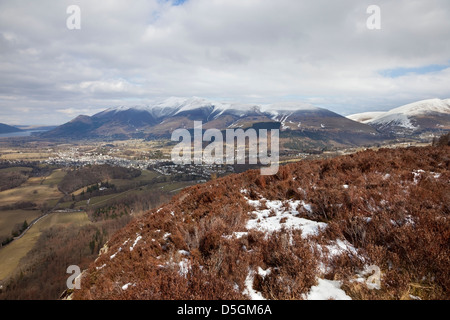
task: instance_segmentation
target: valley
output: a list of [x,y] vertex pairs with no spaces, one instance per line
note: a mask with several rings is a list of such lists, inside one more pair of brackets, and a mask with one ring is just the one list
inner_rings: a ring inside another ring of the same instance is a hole
[[[245,152],[246,164],[175,164],[171,153],[178,142],[171,139],[170,130],[179,127],[192,134],[194,121],[204,121],[202,134],[217,127],[222,136],[230,129],[279,129],[279,157],[276,164],[281,170],[274,175],[282,181],[299,167],[312,168],[310,174],[315,175],[329,163],[342,163],[340,183],[347,188],[351,180],[367,178],[366,173],[343,169],[354,166],[353,156],[373,164],[374,160],[366,156],[383,154],[394,159],[418,150],[431,150],[445,161],[448,150],[434,151],[437,137],[448,129],[445,116],[438,116],[440,125],[417,130],[418,122],[404,114],[396,117],[402,121],[383,122],[383,127],[365,124],[372,115],[354,115],[347,118],[310,105],[285,105],[255,106],[211,103],[203,99],[194,98],[185,100],[170,100],[150,108],[119,108],[109,109],[91,117],[80,116],[68,123],[40,134],[0,138],[0,299],[58,299],[65,289],[66,267],[74,264],[86,271],[118,237],[157,208],[173,207],[171,217],[179,214],[176,203],[181,203],[199,225],[185,225],[185,221],[176,223],[183,231],[175,237],[176,231],[171,227],[158,242],[163,248],[164,265],[171,266],[174,260],[180,265],[188,264],[213,265],[217,247],[223,245],[239,256],[236,243],[253,244],[255,250],[262,250],[253,239],[281,251],[284,228],[301,229],[305,236],[312,235],[327,224],[344,232],[345,237],[319,244],[334,250],[356,250],[352,232],[338,219],[330,221],[339,210],[330,205],[331,197],[341,197],[329,184],[335,184],[334,178],[328,177],[320,193],[310,190],[315,196],[305,198],[304,191],[296,191],[284,184],[277,187],[283,196],[272,194],[272,176],[260,176],[246,188],[247,180],[262,164],[249,164],[250,139],[241,146]],[[220,291],[210,296],[178,294],[182,298],[240,298],[268,296],[274,299],[287,299],[289,290],[261,276],[278,265],[263,251],[265,262],[257,268],[251,263],[251,273],[226,273],[217,284],[223,288],[230,286],[232,278],[239,288],[239,292]],[[239,200],[240,209],[235,208],[236,216],[228,216],[216,227],[215,216],[230,206],[225,198],[222,208],[207,203],[227,192],[220,189],[206,198],[190,199],[190,191],[229,183],[228,179],[244,179],[235,185],[248,203]],[[305,299],[307,291],[323,290],[319,284],[330,286],[334,280],[324,273],[320,279],[312,269],[303,275],[305,282],[292,297]],[[326,264],[331,262],[318,259],[315,252],[306,252],[297,235],[292,234],[299,247],[295,248],[303,258]],[[405,288],[396,288],[391,292],[383,292],[382,297],[399,298]],[[189,141],[191,156],[209,144],[204,140],[201,146]],[[225,244],[212,233],[216,228],[222,230],[222,237],[236,242]],[[200,283],[198,270],[186,267],[194,283]],[[446,168],[440,166],[438,172],[430,169],[430,176],[446,177]],[[164,288],[149,298],[173,298]],[[427,113],[428,107],[425,103],[425,116],[419,117],[432,123],[437,115]],[[352,298],[373,297],[366,291],[351,293]],[[422,174],[422,168],[411,169],[413,182]],[[440,292],[420,292],[422,298],[438,297]],[[399,168],[380,164],[380,172],[390,172]],[[275,237],[268,240],[255,232],[277,233]],[[120,298],[138,297],[131,291],[118,293]],[[226,256],[215,259],[228,259],[228,268],[239,268]],[[84,288],[87,297],[104,297],[88,290]],[[338,213],[342,219],[350,219],[348,211]],[[333,275],[343,277],[341,264]],[[215,277],[217,271],[208,268],[208,277]],[[172,281],[182,281],[171,274],[165,274]],[[209,212],[210,216],[197,215],[197,210]],[[445,108],[435,101],[433,105],[446,112]],[[363,247],[372,259],[372,248]],[[441,177],[439,182],[444,190],[447,186]],[[353,260],[352,269],[362,264]],[[416,115],[418,102],[411,107]],[[338,290],[338,297],[349,297]],[[175,223],[165,219],[163,225]],[[289,261],[291,253],[283,252]],[[249,217],[242,213],[243,208],[249,213]],[[267,194],[263,199],[255,194]],[[345,284],[351,290],[357,290],[349,284]],[[379,197],[371,194],[362,198]],[[82,297],[75,291],[75,298]],[[364,185],[366,191],[372,186]],[[158,286],[157,282],[148,285]]]

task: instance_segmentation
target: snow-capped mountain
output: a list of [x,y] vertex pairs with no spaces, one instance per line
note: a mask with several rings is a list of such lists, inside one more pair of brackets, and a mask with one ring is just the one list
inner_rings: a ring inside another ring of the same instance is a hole
[[370,126],[353,121],[326,109],[316,107],[312,105],[298,102],[290,103],[286,102],[261,105],[223,102],[217,102],[201,98],[193,97],[191,98],[171,98],[146,106],[127,107],[123,106],[107,109],[90,117],[86,116],[80,116],[54,130],[45,133],[44,137],[83,138],[117,138],[140,137],[148,138],[169,137],[174,130],[181,128],[192,129],[194,121],[202,121],[204,129],[215,128],[222,130],[229,128],[241,128],[258,127],[279,128],[283,131],[309,131],[325,133],[340,131],[361,133],[369,135],[377,134],[375,130]]
[[380,116],[384,115],[387,112],[382,111],[380,112],[367,112],[348,115],[347,118],[361,123],[367,123]]
[[429,99],[412,103],[384,112],[370,112],[351,115],[346,117],[352,120],[371,125],[381,132],[386,132],[398,134],[411,133],[422,133],[425,131],[433,131],[450,130],[450,99],[440,100],[442,99]]

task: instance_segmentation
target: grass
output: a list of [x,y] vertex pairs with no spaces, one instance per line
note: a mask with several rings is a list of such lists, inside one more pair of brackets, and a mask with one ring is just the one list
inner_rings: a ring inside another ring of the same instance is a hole
[[7,237],[11,236],[11,232],[15,225],[20,223],[21,225],[25,220],[29,223],[41,215],[41,210],[9,210],[7,211],[0,211],[0,238]]
[[0,172],[28,172],[32,171],[32,168],[28,167],[8,167],[10,168],[6,168],[0,169]]
[[66,174],[66,172],[60,169],[55,169],[50,176],[44,178],[44,179],[42,183],[43,185],[52,186],[52,185],[55,186],[60,183]]
[[[19,187],[2,191],[0,194],[0,205],[6,205],[15,203],[21,201],[29,201],[34,202],[38,205],[52,200],[56,205],[57,199],[64,195],[57,189],[57,184],[61,181],[65,174],[65,172],[59,169],[52,171],[52,174],[46,177],[31,177]],[[16,170],[20,170],[18,166]]]
[[13,189],[5,190],[0,193],[0,204],[5,205],[12,204],[23,200],[34,202],[39,205],[51,199],[57,199],[64,195],[58,190],[56,186],[40,185],[40,178],[31,178],[19,187]]
[[77,212],[73,213],[53,213],[48,215],[37,222],[22,238],[15,240],[8,245],[0,249],[0,281],[8,277],[19,265],[20,261],[34,246],[39,237],[44,230],[57,225],[68,226],[72,225],[79,226],[89,224],[90,222],[85,212]]
[[27,152],[21,153],[23,152],[16,152],[18,153],[2,154],[0,157],[0,159],[7,160],[21,160],[34,161],[48,159],[49,155],[48,153],[39,153]]

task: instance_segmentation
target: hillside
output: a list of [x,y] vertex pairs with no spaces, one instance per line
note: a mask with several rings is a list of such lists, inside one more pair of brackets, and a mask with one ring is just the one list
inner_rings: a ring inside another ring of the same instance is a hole
[[438,132],[450,130],[450,99],[443,100],[439,99],[429,99],[412,103],[384,112],[369,112],[351,115],[346,118],[369,125],[381,132],[402,135],[420,134],[426,132]]
[[229,176],[185,189],[168,203],[157,209],[150,211],[115,234],[103,249],[95,262],[81,275],[81,290],[75,290],[70,298],[79,299],[351,299],[448,299],[450,295],[450,146],[400,149],[381,149],[377,151],[366,151],[327,160],[309,160],[283,166],[275,176],[262,176],[255,170]]
[[15,127],[1,123],[0,124],[0,134],[9,133],[17,132],[22,131],[22,130],[16,127]]

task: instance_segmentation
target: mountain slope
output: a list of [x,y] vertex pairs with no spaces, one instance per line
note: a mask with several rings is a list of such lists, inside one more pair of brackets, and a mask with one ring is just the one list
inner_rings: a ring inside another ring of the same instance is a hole
[[443,100],[437,99],[430,99],[412,103],[384,112],[376,112],[357,114],[348,116],[347,118],[367,124],[371,125],[379,131],[388,133],[401,134],[409,134],[414,133],[419,134],[428,131],[435,132],[433,131],[450,130],[450,99]]
[[[317,298],[350,299],[438,299],[448,297],[450,290],[449,256],[450,224],[450,164],[449,159],[450,147],[427,148],[383,149],[376,152],[368,151],[329,160],[304,161],[283,166],[275,176],[260,176],[259,171],[253,170],[188,188],[160,208],[148,212],[117,233],[101,251],[97,260],[81,276],[81,290],[75,290],[71,298],[78,299],[237,299],[312,299]],[[374,269],[381,277],[368,281]]]
[[367,123],[380,116],[384,115],[387,112],[382,111],[380,112],[366,112],[349,115],[347,117],[348,119],[362,123]]
[[180,128],[193,129],[193,121],[202,121],[204,129],[215,128],[221,130],[229,128],[272,127],[279,127],[282,132],[316,132],[320,135],[332,140],[332,134],[339,138],[339,133],[359,133],[367,140],[373,140],[377,132],[370,126],[353,121],[330,111],[307,104],[299,103],[278,103],[266,105],[215,102],[200,98],[171,98],[150,106],[123,107],[111,108],[89,117],[81,116],[51,131],[45,133],[41,136],[48,138],[125,138],[170,138],[173,131]]
[[0,134],[9,133],[18,132],[22,131],[22,130],[16,127],[8,125],[1,123],[0,124]]

